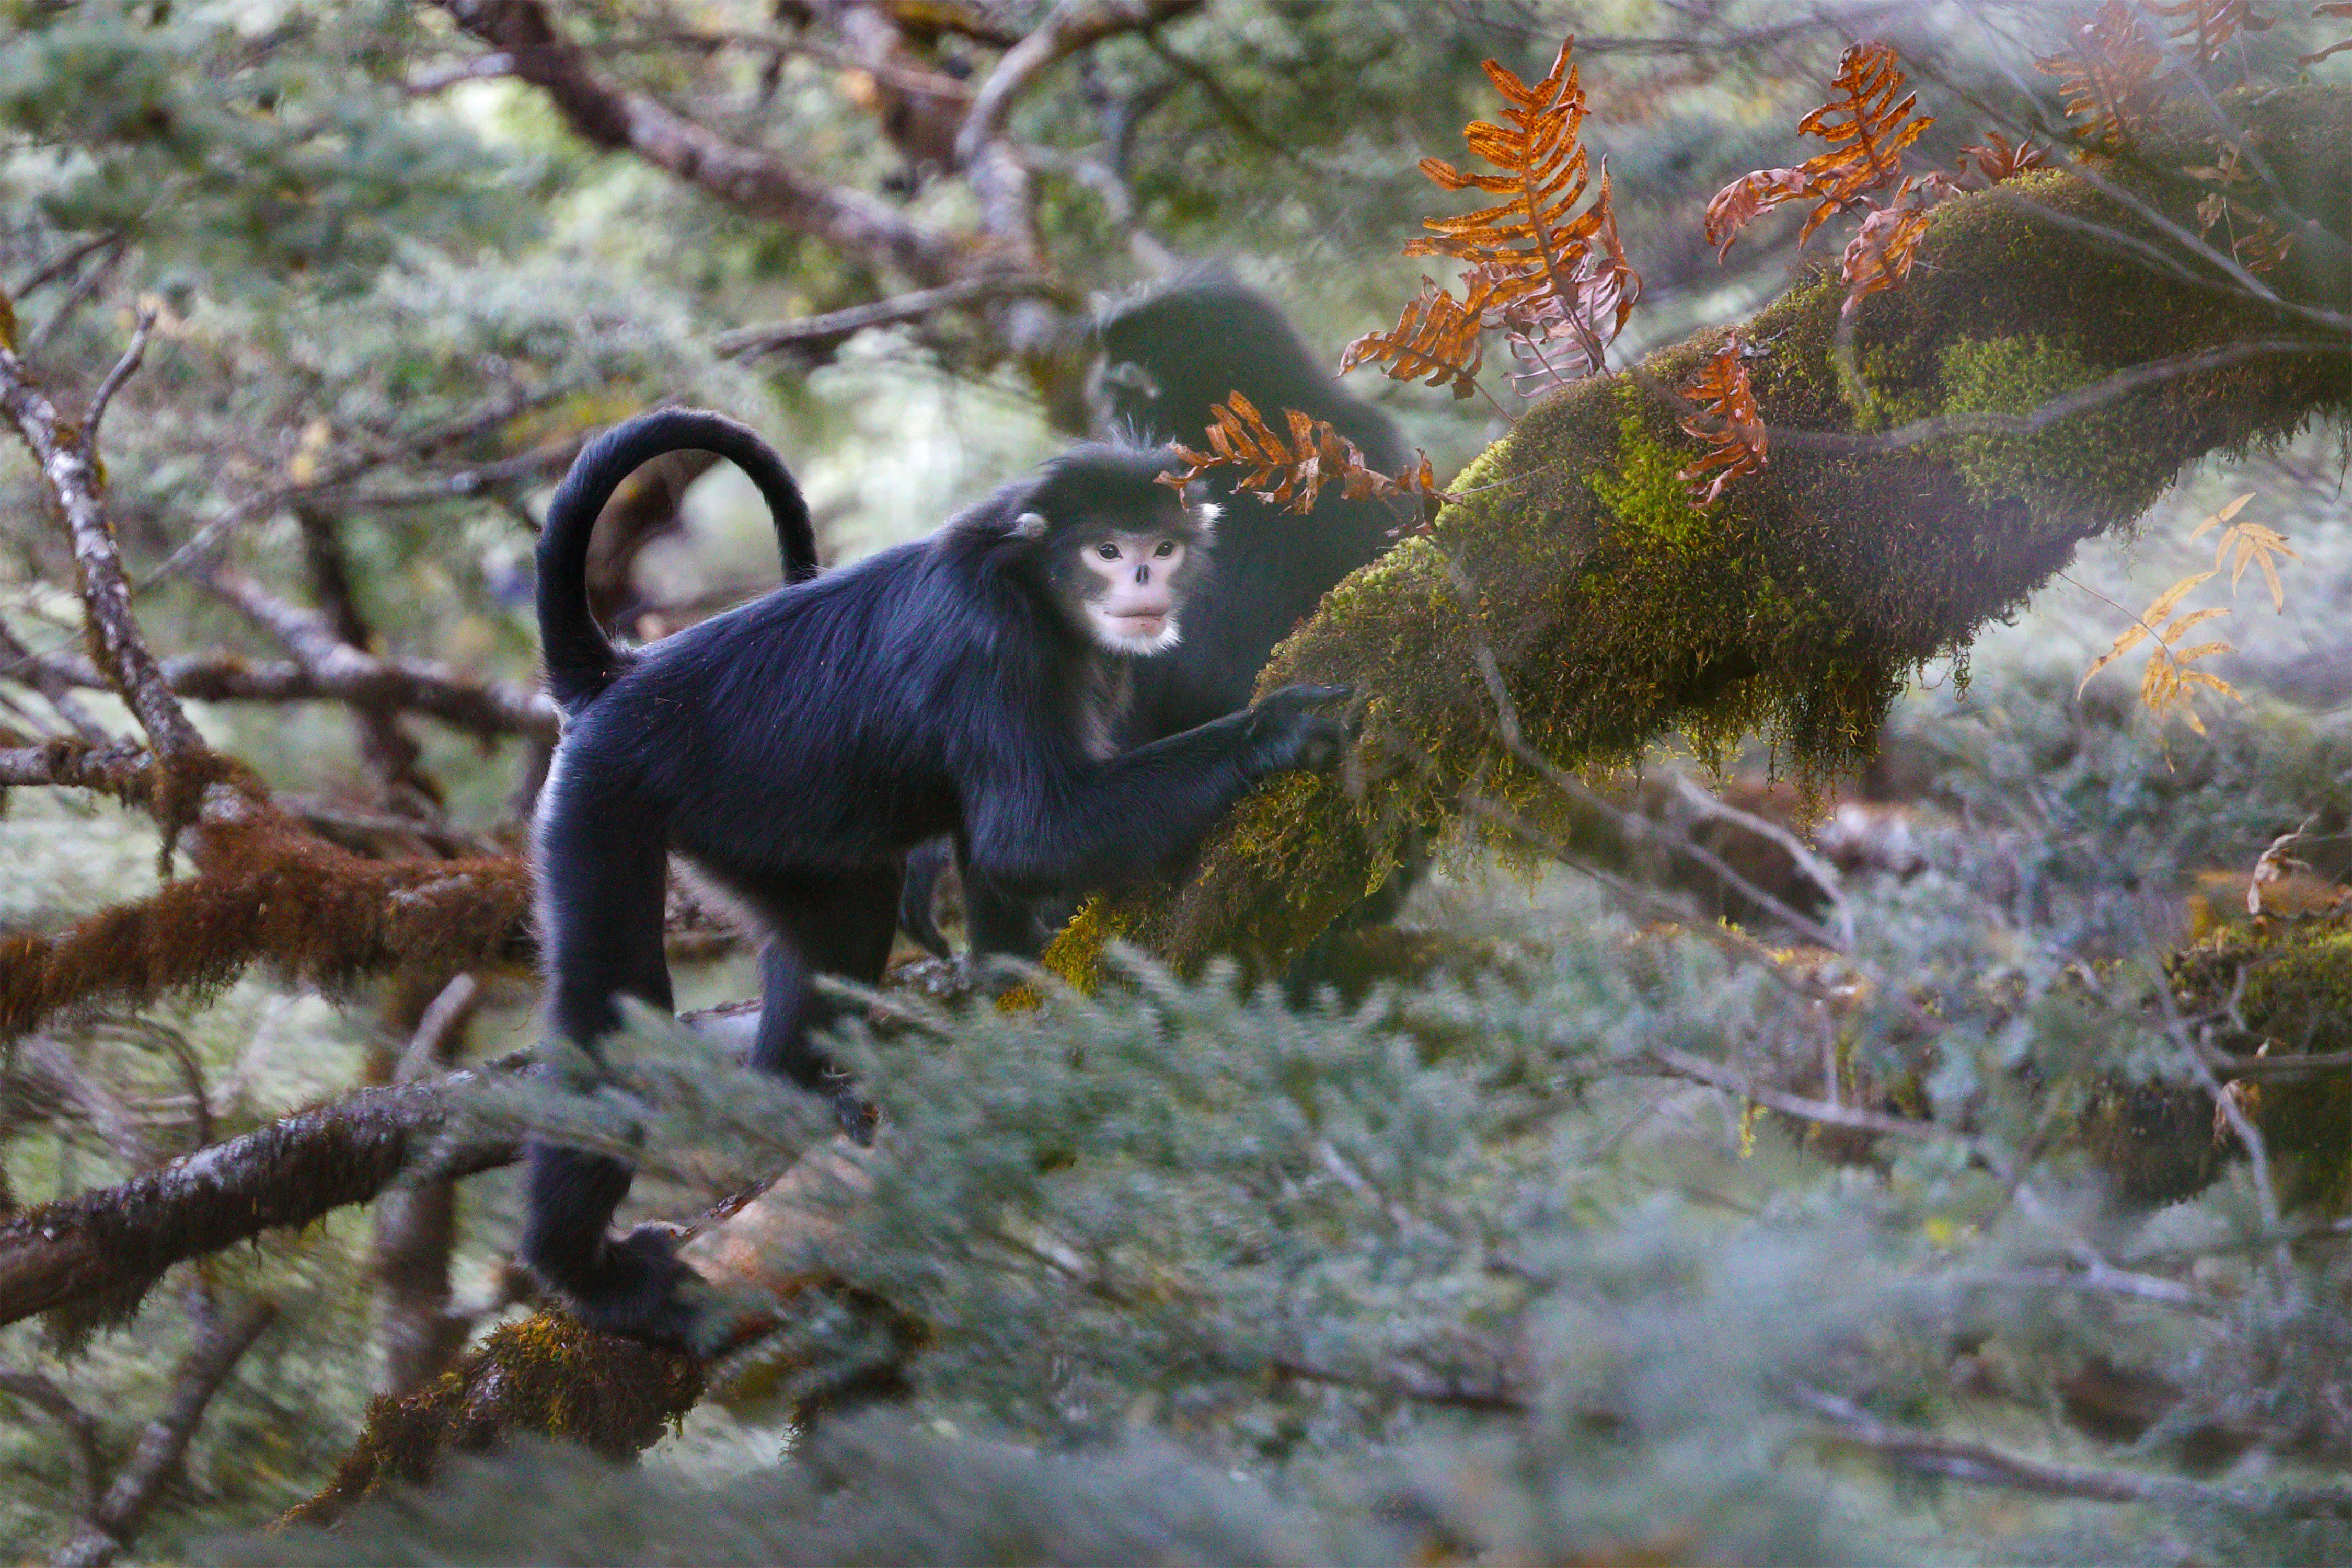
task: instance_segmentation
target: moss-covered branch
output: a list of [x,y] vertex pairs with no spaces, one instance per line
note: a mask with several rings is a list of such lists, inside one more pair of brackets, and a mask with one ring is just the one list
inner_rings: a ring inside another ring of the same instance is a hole
[[1865,302],[1840,343],[1843,287],[1832,273],[1814,274],[1743,327],[1759,411],[1781,438],[1764,475],[1735,484],[1714,509],[1694,509],[1676,474],[1698,450],[1651,388],[1684,384],[1724,336],[1714,331],[1649,356],[1640,374],[1597,377],[1538,407],[1462,474],[1433,538],[1412,541],[1341,584],[1276,657],[1264,684],[1340,680],[1355,687],[1365,729],[1360,787],[1292,775],[1249,798],[1212,838],[1190,884],[1088,910],[1058,942],[1048,962],[1083,979],[1108,936],[1127,935],[1185,966],[1226,952],[1260,969],[1280,964],[1385,875],[1410,830],[1437,827],[1468,792],[1540,818],[1556,795],[1500,743],[1481,654],[1492,655],[1531,746],[1570,768],[1621,764],[1671,731],[1706,752],[1760,730],[1809,781],[1862,759],[1892,700],[1925,661],[1965,649],[1979,625],[2017,606],[2090,536],[2132,524],[2189,464],[2213,449],[2242,449],[2352,410],[2352,343],[2294,303],[2338,307],[2351,293],[2352,92],[2303,88],[2238,106],[2245,125],[2302,211],[2315,217],[2271,283],[2286,303],[2259,300],[2178,238],[2197,189],[2166,172],[2197,161],[2211,129],[2189,124],[2131,168],[2037,172],[1941,207],[1909,281]]

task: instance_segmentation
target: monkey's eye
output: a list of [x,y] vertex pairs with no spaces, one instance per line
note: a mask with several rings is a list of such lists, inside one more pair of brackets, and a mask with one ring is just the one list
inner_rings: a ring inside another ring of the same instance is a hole
[[1106,560],[1118,560],[1120,553],[1118,546],[1113,542],[1106,541],[1099,543],[1096,548],[1097,555]]
[[1155,557],[1165,558],[1172,555],[1176,548],[1173,541],[1162,540],[1158,545],[1154,552]]

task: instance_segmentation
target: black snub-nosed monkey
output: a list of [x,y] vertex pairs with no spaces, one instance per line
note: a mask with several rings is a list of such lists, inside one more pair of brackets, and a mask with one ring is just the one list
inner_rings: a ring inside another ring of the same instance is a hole
[[[1220,469],[1203,478],[1201,488],[1221,509],[1213,573],[1191,601],[1180,646],[1136,668],[1132,700],[1118,729],[1122,745],[1141,745],[1245,708],[1274,647],[1312,613],[1333,584],[1387,549],[1411,515],[1387,501],[1327,493],[1307,516],[1290,516]],[[1225,275],[1204,273],[1124,301],[1105,313],[1097,327],[1102,357],[1097,387],[1106,425],[1142,442],[1202,444],[1215,405],[1238,389],[1277,425],[1286,408],[1331,422],[1380,471],[1402,472],[1410,450],[1389,416],[1344,388],[1272,300]],[[967,934],[973,953],[1035,957],[1086,888],[1040,900],[992,885],[981,868],[963,866],[961,879]],[[950,853],[943,840],[923,847],[909,860],[901,919],[910,937],[943,957],[950,951],[934,918],[935,887]],[[1348,918],[1352,921],[1389,918],[1410,879],[1402,876]]]
[[[992,884],[1019,891],[1117,885],[1161,870],[1184,855],[1243,790],[1273,773],[1335,763],[1346,733],[1323,710],[1347,695],[1341,687],[1290,687],[1242,711],[1129,752],[1116,749],[1132,658],[1172,645],[1212,531],[1160,479],[1170,465],[1160,451],[1084,445],[1005,488],[927,537],[816,577],[805,508],[775,454],[746,428],[707,413],[669,409],[625,423],[589,445],[556,492],[539,546],[539,611],[551,686],[567,717],[536,818],[534,859],[553,1027],[589,1049],[620,1024],[616,996],[671,1005],[662,929],[667,857],[674,850],[761,925],[763,1003],[753,1062],[806,1089],[834,1094],[846,1125],[862,1133],[864,1112],[811,1037],[834,1011],[811,983],[821,973],[877,984],[894,937],[904,851],[949,833]],[[649,457],[685,448],[717,450],[750,471],[773,508],[790,580],[779,590],[633,653],[616,647],[588,614],[583,571],[590,528],[615,486]],[[525,1259],[598,1329],[692,1343],[697,1314],[679,1289],[693,1279],[659,1226],[607,1236],[633,1170],[615,1158],[541,1142],[530,1149]]]

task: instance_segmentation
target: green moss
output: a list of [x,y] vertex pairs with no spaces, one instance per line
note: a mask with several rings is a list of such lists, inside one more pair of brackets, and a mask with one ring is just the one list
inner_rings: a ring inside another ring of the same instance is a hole
[[[1715,526],[1708,513],[1692,504],[1689,485],[1679,477],[1691,459],[1687,453],[1672,449],[1649,437],[1641,412],[1629,409],[1618,421],[1617,461],[1614,468],[1594,471],[1586,479],[1623,535],[1654,539],[1683,553],[1701,546]],[[1638,389],[1628,387],[1626,393],[1638,397]]]
[[366,1429],[320,1494],[284,1515],[280,1525],[330,1525],[359,1500],[392,1483],[423,1485],[436,1477],[452,1453],[481,1451],[516,1436],[559,1436],[614,1460],[628,1458],[655,1441],[698,1400],[705,1384],[702,1365],[687,1353],[590,1331],[562,1312],[542,1311],[529,1320],[500,1328],[433,1384],[406,1398],[379,1397],[369,1408]]
[[[2137,517],[2170,482],[2179,463],[2158,444],[2140,438],[2150,410],[2128,396],[2056,422],[2031,435],[1977,435],[1951,438],[1940,446],[1979,504],[1990,506],[2012,499],[2025,501],[2037,526],[2053,531],[2079,526],[2085,514],[2113,521]],[[1941,356],[1942,413],[2027,415],[2105,375],[2063,341],[2037,333],[1990,339],[1962,338],[1947,345]]]

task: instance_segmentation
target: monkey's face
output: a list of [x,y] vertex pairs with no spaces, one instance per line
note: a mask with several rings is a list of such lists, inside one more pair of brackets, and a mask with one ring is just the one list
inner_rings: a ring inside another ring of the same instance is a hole
[[1091,534],[1077,542],[1075,577],[1084,628],[1099,645],[1112,651],[1135,656],[1151,655],[1175,647],[1181,637],[1179,618],[1189,586],[1200,566],[1190,529],[1182,530],[1115,531]]

